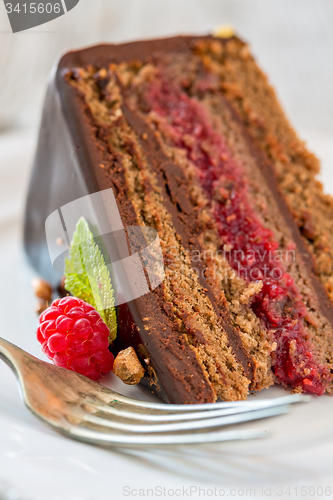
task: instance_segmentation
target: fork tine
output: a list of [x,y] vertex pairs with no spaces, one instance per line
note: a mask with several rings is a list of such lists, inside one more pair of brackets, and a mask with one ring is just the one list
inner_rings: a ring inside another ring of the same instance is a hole
[[[263,437],[267,434],[260,431],[213,430],[219,426],[227,426],[279,415],[287,412],[291,403],[310,400],[310,398],[299,395],[289,396],[273,400],[261,400],[244,402],[218,403],[199,405],[168,405],[138,401],[118,394],[80,375],[39,360],[6,341],[0,338],[0,356],[13,370],[18,378],[23,399],[28,408],[42,420],[60,432],[72,438],[91,443],[107,446],[149,446],[169,444],[182,444],[203,443]],[[109,418],[101,417],[87,413],[83,407],[90,399],[98,401],[99,410],[109,405],[123,411],[133,410],[133,418],[127,422],[121,421],[118,414],[118,420],[113,421]],[[139,420],[140,411],[147,415],[151,414],[160,415],[166,421],[173,415],[179,415],[182,420],[174,419],[167,423],[143,424],[139,425],[134,421]],[[217,416],[216,410],[223,410],[223,415]],[[231,412],[233,408],[237,413]],[[213,410],[213,415],[208,410]]]
[[230,425],[283,414],[289,410],[289,406],[285,405],[271,408],[255,410],[237,414],[214,418],[207,418],[203,420],[199,420],[183,422],[176,422],[161,424],[146,424],[142,425],[125,423],[93,415],[87,413],[74,416],[74,420],[81,425],[92,424],[108,428],[125,432],[142,433],[158,433],[167,432],[194,431],[198,429],[209,428]]
[[223,408],[219,410],[214,410],[203,412],[167,413],[168,412],[155,414],[132,411],[120,410],[111,406],[96,405],[88,403],[83,405],[83,408],[90,413],[93,414],[98,412],[118,418],[143,421],[146,422],[166,422],[187,421],[219,417],[247,412],[254,408],[248,408],[244,406],[240,407]]
[[159,412],[138,412],[136,408],[130,411],[119,409],[111,405],[100,404],[90,400],[83,406],[88,412],[93,413],[99,411],[120,418],[150,422],[167,422],[186,420],[197,420],[207,418],[213,418],[221,416],[234,415],[232,414],[241,413],[256,409],[281,406],[302,401],[308,401],[307,397],[298,397],[301,395],[297,395],[297,399],[293,396],[289,396],[273,399],[275,400],[266,400],[256,401],[254,406],[246,404],[234,406],[228,406],[208,411],[186,412],[181,413]]
[[205,433],[166,435],[143,435],[121,434],[102,433],[97,431],[81,427],[73,427],[68,430],[61,428],[56,429],[66,435],[77,440],[106,447],[109,446],[132,447],[173,445],[192,444],[203,444],[219,442],[225,442],[239,440],[247,440],[267,437],[268,433],[264,430],[245,430],[217,431]]
[[[312,400],[312,396],[300,394],[294,394],[271,399],[238,401],[224,402],[226,401],[212,403],[198,404],[183,404],[179,405],[140,401],[120,394],[106,388],[102,388],[104,389],[95,395],[99,401],[103,400],[102,404],[107,406],[117,404],[121,405],[132,406],[131,411],[136,411],[136,409],[155,410],[160,413],[187,412],[191,412],[215,410],[225,408],[235,408],[245,406],[248,408],[252,407],[256,408],[287,404],[303,402],[308,402]],[[82,395],[83,398],[87,400],[88,404],[92,404],[91,395]]]

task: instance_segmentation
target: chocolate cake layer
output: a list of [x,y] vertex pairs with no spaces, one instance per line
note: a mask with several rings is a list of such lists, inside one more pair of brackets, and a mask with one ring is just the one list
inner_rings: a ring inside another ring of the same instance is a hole
[[[249,124],[245,102],[247,98],[244,76],[259,71],[243,43],[235,38],[219,40],[211,37],[178,37],[116,46],[106,45],[67,54],[61,61],[47,97],[28,202],[25,235],[26,248],[31,259],[42,272],[50,276],[44,234],[44,221],[53,210],[83,195],[112,187],[124,225],[148,225],[158,230],[163,252],[166,277],[162,285],[143,297],[118,308],[119,330],[114,350],[133,346],[146,369],[148,383],[170,402],[201,402],[222,399],[244,399],[249,389],[259,390],[272,384],[273,380],[290,385],[296,390],[321,394],[332,389],[332,307],[324,287],[327,283],[318,269],[315,250],[306,243],[290,210],[291,203],[284,188],[284,175],[267,151],[270,136],[257,137]],[[238,83],[236,67],[242,72],[242,107],[229,80]],[[258,101],[269,92],[262,80]],[[264,266],[280,276],[263,275]],[[235,256],[237,251],[243,252],[241,268]],[[279,175],[282,194],[277,187],[276,171]],[[254,82],[248,94],[253,101]],[[281,259],[274,261],[276,252],[281,252]],[[267,249],[273,249],[273,256],[266,254]],[[257,269],[259,276],[248,275]]]

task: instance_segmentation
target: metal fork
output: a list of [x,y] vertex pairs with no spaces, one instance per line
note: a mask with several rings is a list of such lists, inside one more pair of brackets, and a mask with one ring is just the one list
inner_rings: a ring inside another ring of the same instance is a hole
[[219,402],[210,404],[182,405],[162,404],[131,399],[101,385],[81,375],[39,360],[6,340],[0,338],[0,357],[12,368],[18,379],[23,400],[29,409],[38,417],[58,431],[74,439],[98,445],[127,447],[203,443],[260,438],[268,435],[266,430],[215,430],[222,427],[283,414],[287,412],[291,403],[310,401],[310,397],[297,394],[269,400],[226,402]]

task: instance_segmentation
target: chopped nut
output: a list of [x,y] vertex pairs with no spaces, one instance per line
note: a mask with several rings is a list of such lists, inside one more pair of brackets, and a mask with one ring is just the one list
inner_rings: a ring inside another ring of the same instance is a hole
[[233,26],[229,25],[228,24],[217,27],[213,32],[213,36],[219,38],[230,38],[234,36],[234,30]]
[[57,287],[57,291],[60,297],[64,297],[68,295],[69,295],[69,293],[65,288],[65,278],[66,277],[62,276],[61,280],[58,286]]
[[245,289],[242,293],[239,299],[239,302],[243,304],[248,304],[253,297],[254,295],[258,294],[261,290],[263,286],[263,282],[261,281],[257,281],[259,282],[251,282]]
[[244,59],[248,59],[250,56],[250,50],[248,46],[246,45],[241,49],[240,54],[241,58]]
[[215,40],[210,44],[210,49],[212,53],[218,55],[216,56],[220,56],[222,53],[222,47],[221,43]]
[[292,339],[289,344],[289,353],[291,356],[295,355],[296,351],[296,340],[294,339]]
[[119,108],[115,110],[114,115],[114,116],[118,118],[122,116],[122,110]]
[[59,237],[56,239],[56,243],[59,247],[60,246],[64,245],[64,241],[63,238]]
[[107,76],[107,70],[104,68],[103,68],[98,72],[98,76],[102,78],[106,78]]
[[44,300],[45,301],[51,301],[52,297],[52,289],[51,285],[47,281],[40,278],[33,278],[31,281],[31,285],[33,289],[36,296],[37,297]]
[[125,384],[129,385],[133,385],[138,384],[144,375],[145,371],[140,362],[133,347],[128,347],[127,349],[120,351],[116,357],[114,362],[113,369],[114,374],[120,378]]
[[48,303],[42,300],[40,300],[35,303],[35,310],[38,315],[39,315],[47,309],[48,305]]

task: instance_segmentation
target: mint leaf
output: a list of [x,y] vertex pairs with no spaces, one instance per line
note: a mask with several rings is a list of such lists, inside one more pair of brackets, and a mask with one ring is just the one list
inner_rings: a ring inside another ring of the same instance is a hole
[[78,222],[74,233],[69,252],[69,258],[65,260],[65,289],[77,297],[89,303],[98,311],[110,330],[109,339],[111,343],[116,337],[117,333],[117,328],[116,313],[114,305],[114,295],[110,275],[103,256],[97,244],[95,243],[93,235],[86,220],[82,217]]

